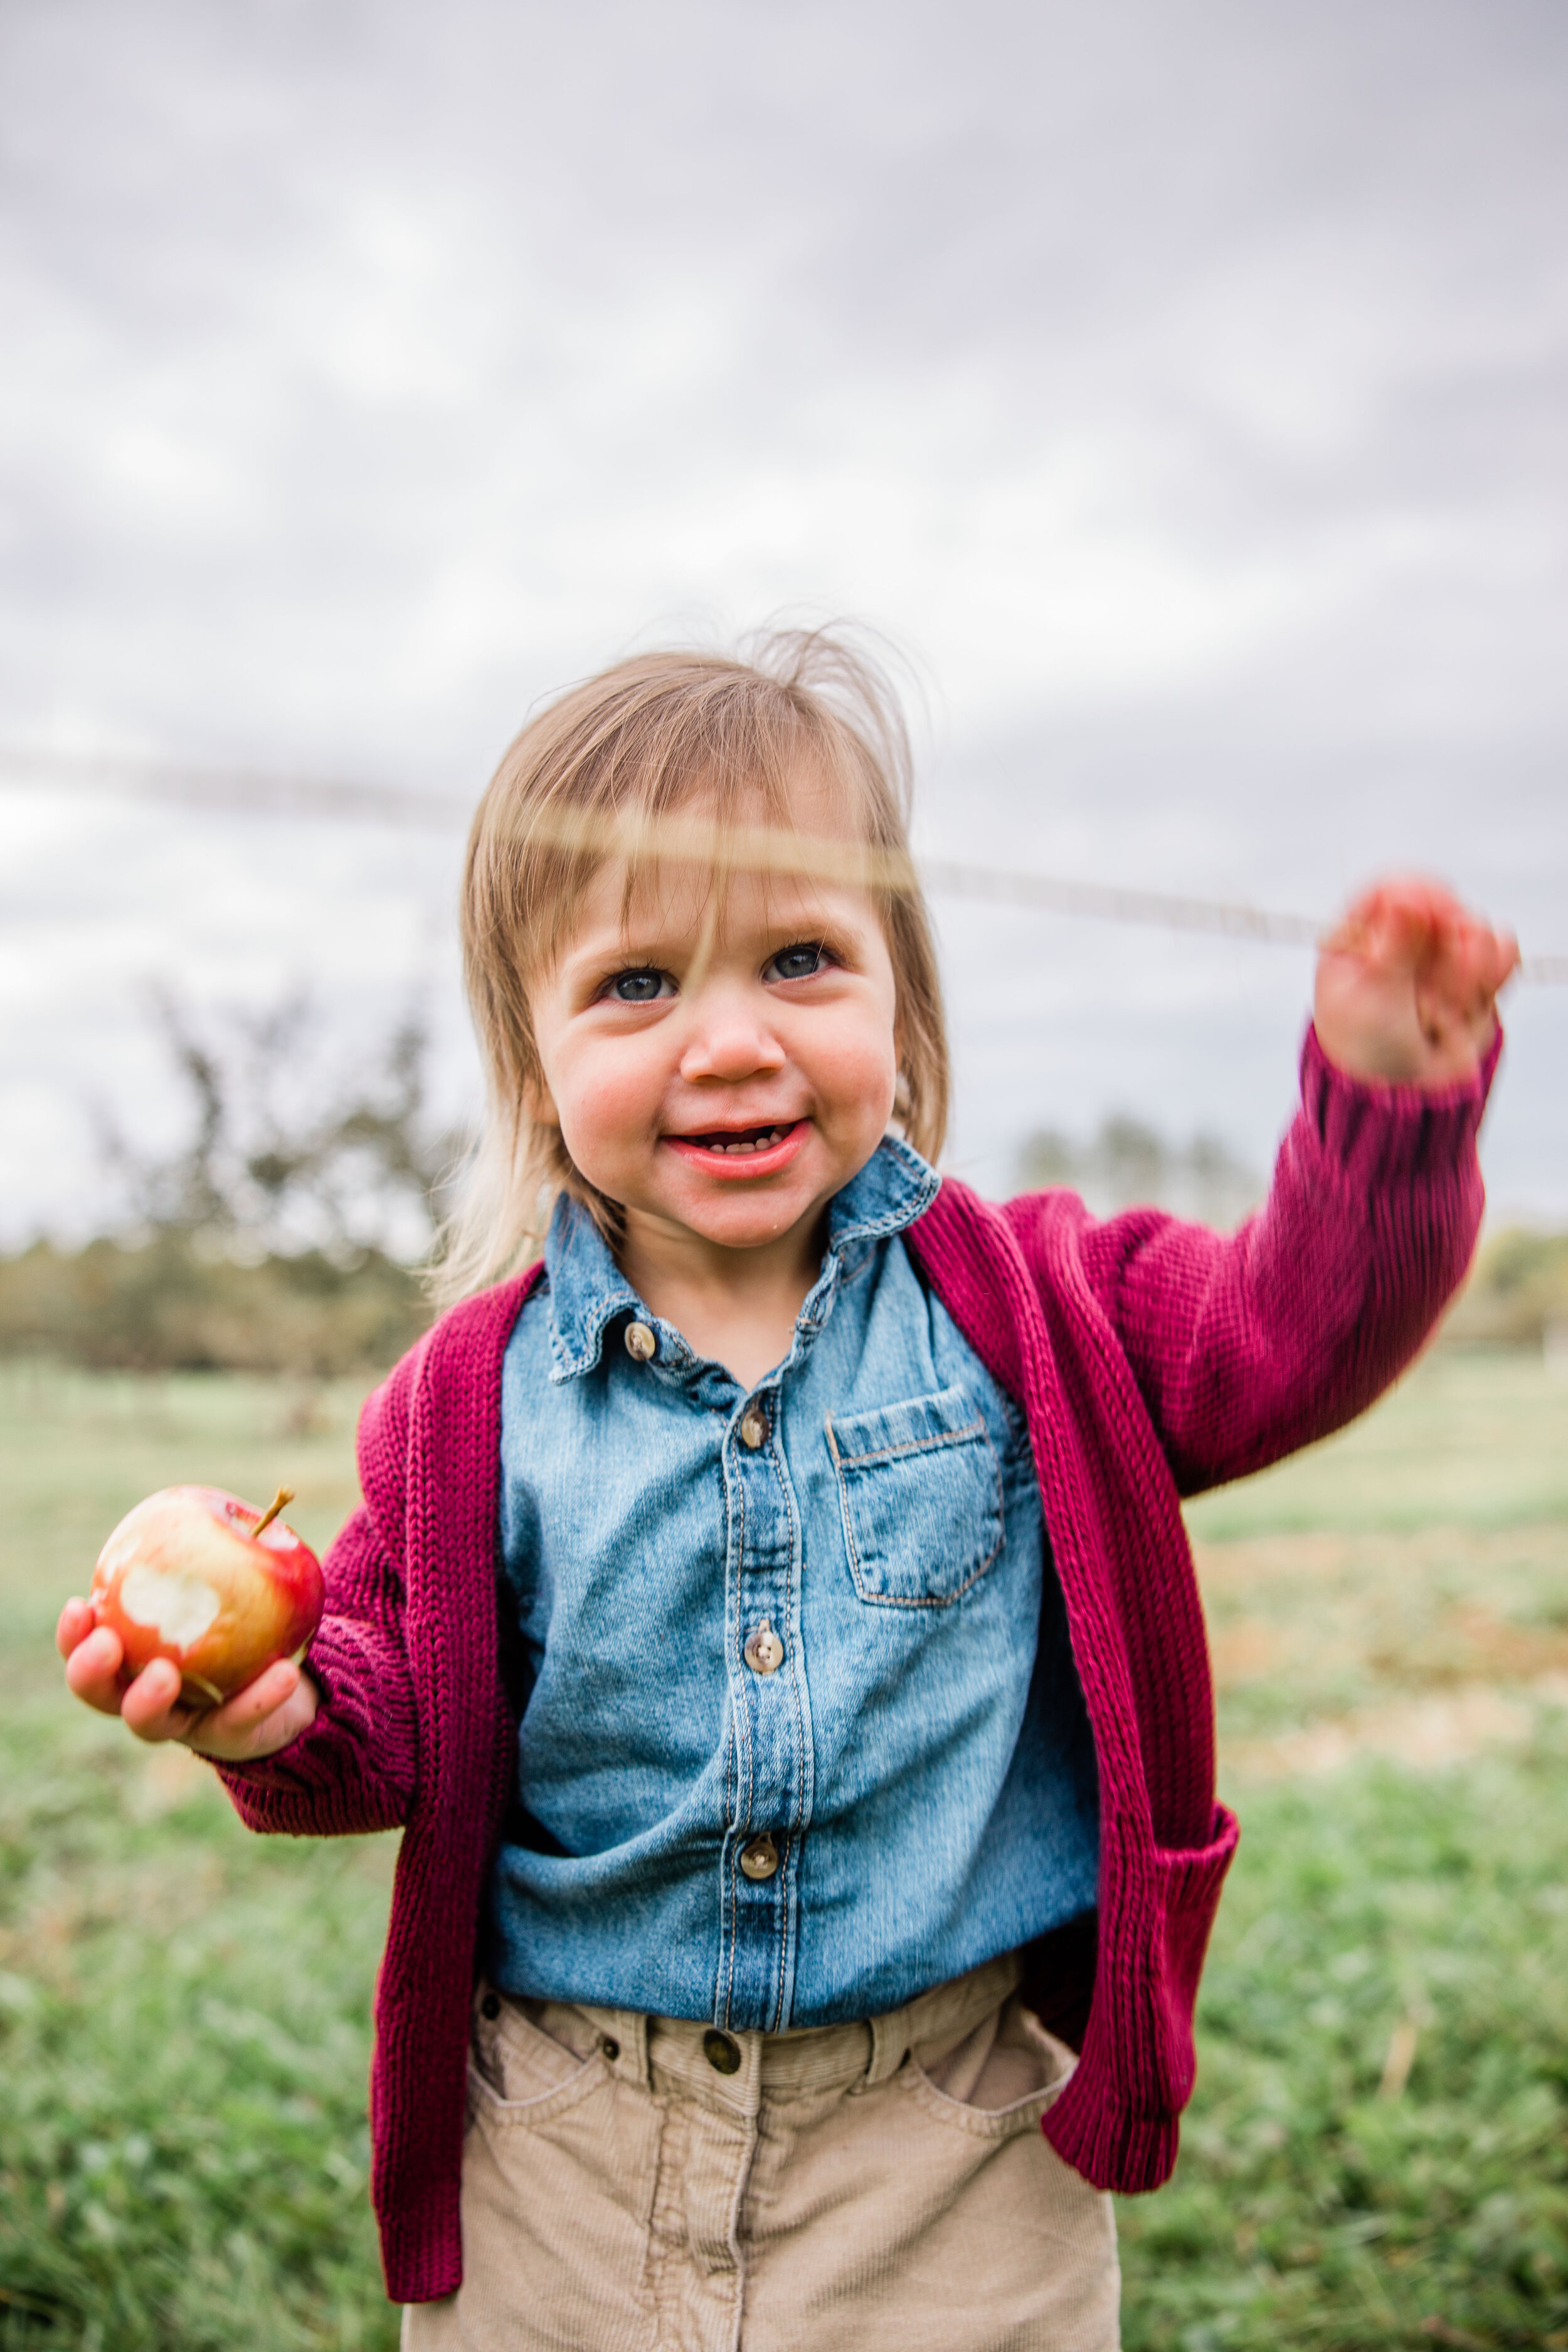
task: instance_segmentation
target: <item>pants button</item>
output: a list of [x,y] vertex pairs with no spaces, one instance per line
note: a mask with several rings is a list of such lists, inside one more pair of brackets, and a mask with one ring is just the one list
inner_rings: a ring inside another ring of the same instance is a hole
[[737,2073],[742,2065],[742,2054],[739,2045],[729,2034],[710,2028],[703,2036],[702,2047],[709,2063],[717,2072],[728,2075]]

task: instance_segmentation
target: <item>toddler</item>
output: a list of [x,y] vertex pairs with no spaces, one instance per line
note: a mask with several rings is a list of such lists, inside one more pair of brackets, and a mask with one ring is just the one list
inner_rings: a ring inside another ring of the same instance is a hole
[[1249,1472],[1344,1423],[1411,1360],[1468,1264],[1482,1204],[1475,1139],[1498,1048],[1493,1003],[1514,950],[1433,886],[1395,882],[1362,898],[1322,952],[1296,1113],[1263,1211],[1227,1237],[1143,1208],[1100,1223],[1060,1190],[994,1206],[939,1174],[948,1066],[931,936],[906,854],[907,754],[895,705],[876,672],[826,635],[775,637],[752,663],[679,652],[635,657],[569,693],[523,729],[484,796],[470,839],[462,903],[468,982],[489,1078],[488,1131],[444,1265],[453,1306],[368,1402],[359,1434],[363,1501],[327,1559],[327,1612],[303,1668],[279,1663],[220,1709],[193,1715],[162,1662],[121,1691],[119,1643],[74,1601],[59,1627],[70,1687],[147,1740],[178,1738],[216,1761],[246,1822],[290,1834],[403,1831],[375,2023],[373,2193],[405,2347],[697,2352],[1105,2352],[1119,2340],[1111,2192],[1152,2189],[1169,2175],[1194,2073],[1193,2003],[1237,1824],[1215,1796],[1213,1694],[1180,1497]]

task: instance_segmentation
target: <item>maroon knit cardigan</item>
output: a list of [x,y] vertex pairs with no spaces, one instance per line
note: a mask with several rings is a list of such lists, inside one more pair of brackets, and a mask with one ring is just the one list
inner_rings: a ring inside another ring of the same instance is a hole
[[[1044,2122],[1052,2146],[1091,2183],[1124,2192],[1155,2188],[1170,2174],[1194,2071],[1193,2017],[1199,1971],[1238,1826],[1215,1798],[1213,1704],[1202,1613],[1178,1497],[1247,1474],[1346,1423],[1380,1393],[1415,1354],[1469,1263],[1483,1198],[1474,1144],[1498,1049],[1476,1080],[1439,1094],[1362,1088],[1331,1069],[1310,1032],[1302,1058],[1302,1106],[1284,1142],[1266,1208],[1229,1238],[1143,1209],[1097,1223],[1073,1194],[1049,1191],[996,1208],[951,1179],[906,1237],[924,1276],[1001,1384],[1026,1410],[1051,1549],[1097,1749],[1100,1839],[1097,1937],[1078,1938],[1056,1965],[1084,1981],[1046,1987],[1054,2011],[1080,2011],[1081,2061]],[[328,1612],[309,1656],[324,1703],[311,1728],[276,1757],[224,1775],[250,1827],[304,1835],[404,1830],[375,2010],[373,2190],[390,2295],[402,2302],[443,2296],[461,2283],[459,2204],[469,2006],[481,1902],[517,1757],[498,1663],[497,1548],[500,1370],[504,1347],[538,1267],[451,1310],[403,1360],[363,1410],[358,1455],[364,1498],[327,1559]]]

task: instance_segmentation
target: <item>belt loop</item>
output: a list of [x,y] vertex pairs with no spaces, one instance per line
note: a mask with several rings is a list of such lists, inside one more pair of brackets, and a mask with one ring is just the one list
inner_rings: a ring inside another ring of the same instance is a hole
[[870,2057],[864,2080],[867,2087],[889,2080],[901,2067],[910,2045],[907,2027],[909,2011],[907,2007],[866,2020],[871,2041]]
[[622,2063],[625,2069],[633,2073],[639,2084],[647,2089],[651,2087],[648,2045],[648,2018],[645,2012],[622,2012]]
[[752,2029],[737,2034],[742,2054],[742,2068],[734,2086],[742,2093],[742,2113],[749,2119],[755,2119],[761,2113],[765,2046],[769,2037],[763,2030]]

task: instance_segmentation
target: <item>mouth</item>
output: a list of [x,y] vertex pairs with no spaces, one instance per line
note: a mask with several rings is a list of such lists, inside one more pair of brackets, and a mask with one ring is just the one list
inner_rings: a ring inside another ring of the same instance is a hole
[[743,1156],[765,1150],[784,1140],[796,1121],[738,1129],[717,1129],[685,1135],[676,1139],[700,1149],[732,1156]]
[[686,1158],[712,1169],[719,1164],[734,1172],[770,1173],[792,1156],[793,1147],[805,1136],[806,1121],[792,1120],[742,1127],[716,1128],[671,1136],[667,1140]]

